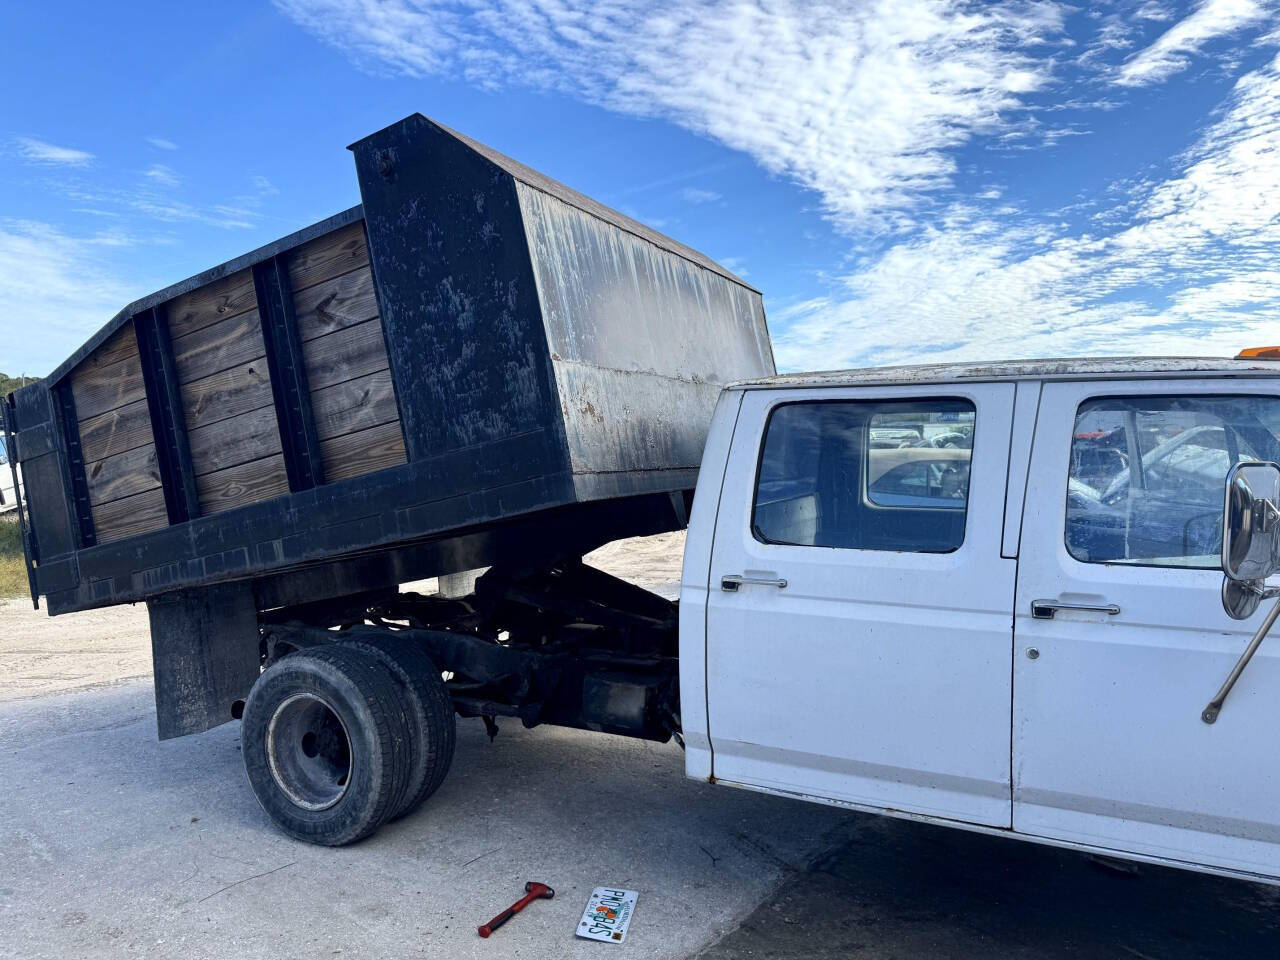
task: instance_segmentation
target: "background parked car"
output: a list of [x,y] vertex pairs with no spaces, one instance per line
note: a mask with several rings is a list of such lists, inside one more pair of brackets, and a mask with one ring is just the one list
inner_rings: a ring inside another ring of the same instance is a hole
[[14,488],[13,472],[9,466],[4,444],[0,442],[0,514],[15,510],[17,506],[17,498]]

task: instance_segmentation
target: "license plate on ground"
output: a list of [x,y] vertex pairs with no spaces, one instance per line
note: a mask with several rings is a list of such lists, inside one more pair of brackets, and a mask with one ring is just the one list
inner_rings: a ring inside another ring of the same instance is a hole
[[578,937],[614,943],[623,943],[638,897],[638,892],[613,888],[599,887],[593,891],[576,932]]

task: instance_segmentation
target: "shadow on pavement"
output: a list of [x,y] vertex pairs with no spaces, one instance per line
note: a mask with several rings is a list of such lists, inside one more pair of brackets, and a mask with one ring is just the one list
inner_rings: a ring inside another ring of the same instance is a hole
[[734,957],[807,958],[1037,958],[1116,958],[1156,960],[1228,957],[1238,960],[1280,957],[1280,888],[1144,865],[1125,873],[1082,854],[939,827],[875,817],[862,817],[853,839],[821,857],[806,871],[794,874],[736,930],[699,954],[700,960]]

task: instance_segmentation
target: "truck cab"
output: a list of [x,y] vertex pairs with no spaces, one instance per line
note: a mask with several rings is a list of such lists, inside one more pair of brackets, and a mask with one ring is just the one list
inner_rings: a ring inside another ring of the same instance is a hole
[[1280,368],[1258,360],[1122,359],[912,367],[765,378],[735,385],[722,394],[710,431],[690,520],[680,595],[681,718],[689,775],[745,788],[1234,876],[1280,880],[1280,764],[1269,742],[1280,721],[1280,655],[1263,645],[1214,724],[1201,713],[1264,616],[1234,620],[1222,608],[1223,485],[1235,463],[1280,460]]

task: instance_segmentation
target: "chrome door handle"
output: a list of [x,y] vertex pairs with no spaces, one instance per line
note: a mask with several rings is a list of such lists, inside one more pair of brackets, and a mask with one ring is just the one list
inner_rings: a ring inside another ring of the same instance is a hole
[[1094,604],[1061,602],[1055,600],[1042,599],[1032,601],[1031,608],[1031,616],[1036,619],[1053,619],[1058,610],[1070,610],[1103,613],[1113,616],[1120,614],[1120,608],[1114,604]]
[[773,586],[781,589],[787,587],[788,581],[782,578],[759,577],[742,575],[728,575],[721,578],[721,589],[727,592],[737,592],[740,586],[746,584]]

